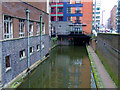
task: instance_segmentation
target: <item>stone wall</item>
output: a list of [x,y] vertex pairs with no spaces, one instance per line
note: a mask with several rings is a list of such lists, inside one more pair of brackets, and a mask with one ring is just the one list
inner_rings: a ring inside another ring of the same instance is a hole
[[118,69],[119,64],[118,64],[120,61],[120,45],[119,41],[120,39],[120,35],[118,34],[98,34],[97,41],[97,52],[101,58],[101,60],[104,65],[114,81],[117,80],[118,80],[118,76],[120,69]]
[[[1,53],[2,51],[2,57],[0,57],[0,60],[2,60],[2,69],[0,70],[2,70],[1,74],[2,72],[2,81],[1,81],[3,85],[7,83],[13,79],[22,72],[26,69],[27,69],[27,55],[28,57],[27,52],[27,38],[22,38],[20,39],[16,39],[4,41],[1,41],[0,44],[2,46],[2,50],[0,50]],[[40,60],[40,58],[41,52],[39,51],[37,51],[37,45],[40,44],[40,36],[32,36],[34,37],[30,37],[30,47],[34,46],[32,47],[34,47],[34,51],[32,55],[30,55],[30,65],[34,64],[36,61]],[[43,56],[45,56],[49,51],[49,36],[47,35],[45,35],[41,38],[43,38],[44,46],[45,46],[43,50],[42,51]],[[7,56],[10,55],[10,60],[11,68],[10,70],[6,72],[5,57],[6,56]],[[25,48],[25,52],[26,58],[25,58],[21,60],[20,59],[19,53],[22,49],[23,51]]]

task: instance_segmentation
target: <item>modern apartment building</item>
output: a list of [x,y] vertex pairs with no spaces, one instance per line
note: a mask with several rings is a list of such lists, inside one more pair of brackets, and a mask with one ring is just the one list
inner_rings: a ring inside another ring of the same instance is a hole
[[[42,60],[43,57],[46,56],[47,53],[49,53],[49,17],[47,2],[38,2],[32,3],[34,2],[27,3],[29,2],[24,2],[18,1],[20,2],[4,2],[0,3],[1,5],[0,22],[1,20],[0,29],[0,81],[3,85],[3,86],[12,80],[21,73],[27,69],[32,65],[39,60]],[[29,35],[29,39],[28,37]]]
[[92,26],[92,30],[97,30],[95,31],[99,30],[100,26],[100,16],[101,4],[101,0],[93,0],[93,17]]
[[57,0],[57,2],[54,0],[52,0],[51,3],[51,20],[52,22],[56,21],[60,22],[58,21],[62,22],[61,21],[67,22],[65,21],[72,21],[73,25],[74,24],[79,21],[79,25],[80,24],[83,26],[79,28],[78,27],[75,29],[74,27],[72,28],[76,30],[78,31],[80,30],[84,31],[85,34],[91,34],[92,17],[93,8],[92,3],[93,5],[93,0],[88,0],[90,1],[86,0],[81,0],[83,1],[79,0],[64,0],[60,1],[62,0]]

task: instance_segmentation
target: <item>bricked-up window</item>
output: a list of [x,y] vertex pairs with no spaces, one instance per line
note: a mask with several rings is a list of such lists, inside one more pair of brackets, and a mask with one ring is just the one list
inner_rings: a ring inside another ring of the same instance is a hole
[[36,35],[39,35],[40,33],[40,23],[37,23],[37,27],[36,25],[37,30]]
[[30,54],[33,54],[34,50],[34,47],[30,47]]
[[33,22],[30,22],[29,25],[29,35],[32,36],[33,36]]
[[9,68],[10,66],[10,56],[6,56],[5,59],[6,64],[6,68]]
[[4,19],[4,39],[8,39],[13,38],[13,27],[12,18],[7,16],[5,16]]
[[40,44],[38,44],[37,47],[37,51],[41,50],[40,49]]
[[24,37],[25,35],[25,21],[23,20],[19,20],[19,37]]
[[26,49],[22,50],[19,52],[20,60],[26,57],[25,54],[25,50]]

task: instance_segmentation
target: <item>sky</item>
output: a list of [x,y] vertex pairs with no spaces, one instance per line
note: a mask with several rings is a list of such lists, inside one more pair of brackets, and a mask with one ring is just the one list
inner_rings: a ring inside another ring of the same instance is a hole
[[[105,10],[104,14],[103,12],[103,24],[106,24],[107,20],[110,16],[110,12],[114,6],[115,5],[117,5],[117,1],[119,0],[101,0],[101,19],[102,19],[102,10]],[[102,20],[101,20],[101,21],[102,21]]]

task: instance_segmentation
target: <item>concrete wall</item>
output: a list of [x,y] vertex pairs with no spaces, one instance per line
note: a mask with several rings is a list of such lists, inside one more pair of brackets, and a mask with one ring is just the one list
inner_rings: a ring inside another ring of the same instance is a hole
[[102,62],[105,66],[106,68],[107,66],[108,72],[110,72],[112,74],[112,78],[116,77],[117,80],[118,78],[118,73],[120,70],[120,68],[118,71],[118,65],[119,67],[118,62],[120,62],[120,45],[119,41],[120,39],[120,35],[114,34],[98,34],[97,41],[97,51],[101,58],[102,58]]
[[[18,75],[26,69],[27,69],[27,38],[21,38],[23,39],[19,39],[4,41],[0,42],[1,45],[2,43],[2,48],[4,49],[0,50],[1,52],[2,50],[2,59],[0,57],[0,60],[2,60],[2,82],[3,86],[6,82],[7,83]],[[40,55],[41,55],[40,51],[37,51],[37,45],[40,44],[40,36],[34,36],[36,37],[31,37],[30,40],[30,47],[34,46],[32,47],[34,47],[34,51],[32,55],[30,55],[30,65],[34,64],[36,61],[40,60]],[[49,37],[48,35],[44,35],[43,37],[43,41],[45,46],[42,52],[44,57],[49,51]],[[11,70],[10,70],[6,72],[5,60],[5,56],[8,56],[6,55],[10,55],[11,65]],[[25,49],[26,58],[22,60],[20,60],[19,53],[22,49],[23,50]]]

